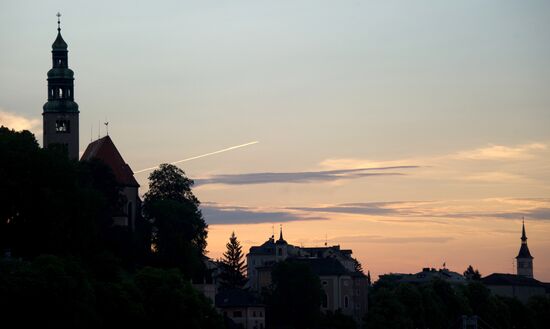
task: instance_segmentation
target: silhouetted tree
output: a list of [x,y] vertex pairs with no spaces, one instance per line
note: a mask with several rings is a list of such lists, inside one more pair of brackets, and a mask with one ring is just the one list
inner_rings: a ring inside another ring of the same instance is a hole
[[236,288],[244,286],[246,282],[245,272],[246,268],[241,245],[233,231],[226,246],[226,250],[221,261],[222,269],[220,276],[222,287],[227,288]]
[[341,310],[337,310],[336,312],[328,311],[322,314],[319,326],[319,329],[356,329],[357,325],[353,318],[349,316],[342,314]]
[[153,245],[157,259],[162,266],[177,267],[187,276],[191,278],[204,270],[203,259],[206,245],[207,227],[199,207],[200,203],[193,193],[191,188],[194,183],[191,179],[187,178],[182,170],[171,164],[162,164],[159,169],[153,171],[149,177],[149,189],[144,198],[144,213],[151,222],[153,227]]
[[267,291],[265,291],[265,298],[267,305],[267,321],[269,325],[275,328],[317,328],[321,317],[320,309],[323,291],[322,290],[319,278],[314,274],[308,266],[288,260],[277,263],[272,270],[272,287]]
[[359,260],[355,259],[357,258],[352,258],[354,266],[354,269],[355,271],[360,273],[363,274],[363,270],[362,265]]
[[474,269],[472,265],[469,265],[467,269],[465,270],[463,274],[465,278],[469,280],[473,280],[477,281],[481,280],[481,276],[480,272],[476,269]]

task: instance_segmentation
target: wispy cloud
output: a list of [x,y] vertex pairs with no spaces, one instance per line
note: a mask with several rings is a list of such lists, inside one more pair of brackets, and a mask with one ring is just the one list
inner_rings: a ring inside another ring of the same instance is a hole
[[490,145],[488,146],[470,150],[462,151],[452,155],[452,157],[457,159],[478,160],[499,160],[522,159],[531,158],[535,152],[548,149],[546,145],[541,143],[531,143],[516,146],[494,145]]
[[232,174],[216,175],[206,178],[198,179],[195,181],[197,185],[215,184],[238,185],[259,184],[282,183],[303,183],[324,182],[348,179],[354,179],[375,176],[393,176],[406,175],[403,173],[389,170],[401,170],[419,168],[416,166],[409,166],[394,166],[350,169],[329,170],[321,171],[285,172],[266,172],[254,173]]
[[204,217],[207,223],[216,225],[243,224],[272,223],[277,223],[294,221],[315,220],[322,220],[326,219],[325,217],[301,213],[284,209],[281,210],[277,209],[273,210],[257,208],[238,206],[224,205],[216,203],[204,203],[201,207]]
[[384,202],[349,203],[330,205],[325,205],[314,207],[292,207],[287,209],[312,213],[334,213],[356,215],[375,216],[397,218],[435,218],[441,219],[448,218],[461,218],[465,219],[472,218],[519,219],[523,217],[534,220],[550,220],[550,200],[542,198],[538,199],[493,199],[477,200],[477,210],[472,210],[470,206],[463,206],[472,202],[472,200],[452,201],[406,201]]
[[[275,223],[298,221],[323,220],[338,219],[338,214],[344,215],[372,217],[387,223],[429,224],[448,224],[451,219],[491,219],[518,220],[524,217],[529,220],[550,220],[550,200],[542,198],[535,199],[498,199],[439,201],[402,201],[380,202],[350,203],[331,205],[278,208],[269,208],[253,207],[215,203],[203,203],[201,207],[204,217],[208,224],[217,225]],[[442,236],[434,239],[422,237],[393,238],[384,240],[374,235],[360,236],[367,242],[392,243],[407,243],[423,241],[427,243],[442,243],[450,240]],[[343,237],[333,239],[344,243]],[[350,242],[351,240],[346,237],[345,242]]]
[[29,130],[35,134],[38,134],[42,132],[41,126],[42,122],[39,118],[29,118],[13,113],[4,110],[0,108],[0,124],[8,128],[13,129],[17,131],[25,130]]
[[455,239],[453,237],[447,236],[426,236],[404,237],[397,237],[374,235],[358,235],[356,236],[342,236],[329,239],[330,242],[335,243],[368,243],[391,244],[408,244],[412,243],[419,244],[425,243],[430,244],[439,244],[448,242]]

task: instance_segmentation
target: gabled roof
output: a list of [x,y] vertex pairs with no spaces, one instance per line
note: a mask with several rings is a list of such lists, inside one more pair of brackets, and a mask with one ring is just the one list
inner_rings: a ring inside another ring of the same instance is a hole
[[111,168],[118,183],[123,186],[132,187],[139,187],[139,184],[136,180],[130,167],[124,160],[109,136],[105,136],[89,144],[81,158],[81,161],[88,161],[94,159],[98,159],[102,161]]
[[519,275],[498,273],[494,273],[481,279],[482,283],[487,285],[502,286],[523,286],[540,287],[544,288],[543,284],[539,281],[535,279]]

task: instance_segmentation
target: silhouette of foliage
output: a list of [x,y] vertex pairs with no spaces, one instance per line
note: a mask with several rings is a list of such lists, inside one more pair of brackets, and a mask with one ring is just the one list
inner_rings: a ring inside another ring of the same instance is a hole
[[267,305],[267,315],[266,320],[269,325],[275,328],[317,328],[321,315],[320,309],[323,292],[319,278],[305,265],[288,260],[277,263],[273,268],[272,273],[272,285],[270,289],[265,292],[265,298]]
[[478,281],[481,280],[481,276],[482,277],[480,273],[477,269],[474,269],[472,265],[469,265],[467,269],[465,270],[463,274],[466,279],[470,280],[474,280]]
[[162,164],[159,169],[152,172],[149,178],[150,189],[145,195],[143,204],[146,217],[150,220],[153,228],[153,246],[158,264],[167,267],[178,267],[187,277],[191,278],[204,272],[203,259],[206,247],[207,227],[199,207],[200,203],[191,190],[193,181],[185,176],[184,172],[175,166],[168,164]]
[[220,276],[222,287],[227,288],[236,288],[244,286],[246,282],[245,273],[246,269],[242,247],[233,231],[226,246],[226,252],[224,252],[223,257],[221,261],[222,269]]
[[497,296],[491,294],[490,290],[481,283],[476,281],[472,281],[465,285],[452,285],[445,281],[437,280],[428,283],[414,285],[406,283],[399,283],[390,279],[381,279],[373,285],[369,298],[369,310],[365,318],[367,328],[451,328],[459,323],[459,317],[463,315],[476,315],[481,318],[485,326],[506,329],[517,328],[542,329],[548,322],[550,311],[550,299],[545,296],[535,296],[525,305],[516,299]]
[[[122,199],[120,189],[109,167],[99,161],[78,162],[69,160],[66,154],[55,149],[41,149],[32,134],[27,131],[17,132],[0,126],[0,201],[0,248],[4,251],[0,257],[0,304],[2,327],[77,328],[150,327],[223,328],[223,321],[206,298],[192,288],[189,282],[178,269],[142,268],[144,263],[155,263],[150,260],[150,225],[138,215],[136,221],[137,232],[113,224],[112,217],[120,212]],[[198,209],[198,201],[185,186],[180,196],[173,199],[155,198],[155,209],[164,223],[156,228],[163,233],[163,248],[170,251],[193,250],[198,263],[206,245],[206,227]],[[173,228],[178,238],[171,238],[167,232]],[[169,212],[174,209],[176,218],[171,223]],[[189,218],[196,219],[191,223],[185,222]],[[192,246],[186,249],[181,244]]]

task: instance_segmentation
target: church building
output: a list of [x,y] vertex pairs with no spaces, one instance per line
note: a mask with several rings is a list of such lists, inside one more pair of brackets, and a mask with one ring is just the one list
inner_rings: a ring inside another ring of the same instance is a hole
[[525,223],[523,221],[522,226],[521,246],[518,254],[516,258],[516,264],[517,274],[494,273],[482,278],[482,282],[495,294],[497,295],[515,298],[523,302],[527,302],[531,297],[539,295],[549,295],[549,284],[534,279],[533,266],[533,258],[530,253],[527,243],[527,239],[525,227]]
[[[58,148],[66,152],[70,159],[79,160],[79,106],[74,100],[74,72],[68,67],[68,46],[61,36],[60,19],[61,14],[57,13],[58,21],[57,36],[52,46],[52,67],[48,72],[48,99],[43,108],[43,144],[45,148]],[[121,190],[124,201],[119,213],[113,218],[114,224],[127,227],[134,231],[136,226],[136,219],[141,213],[141,202],[138,192],[139,186],[130,167],[124,160],[111,139],[108,135],[90,143],[79,161],[88,161],[94,159],[99,159],[110,167]]]

